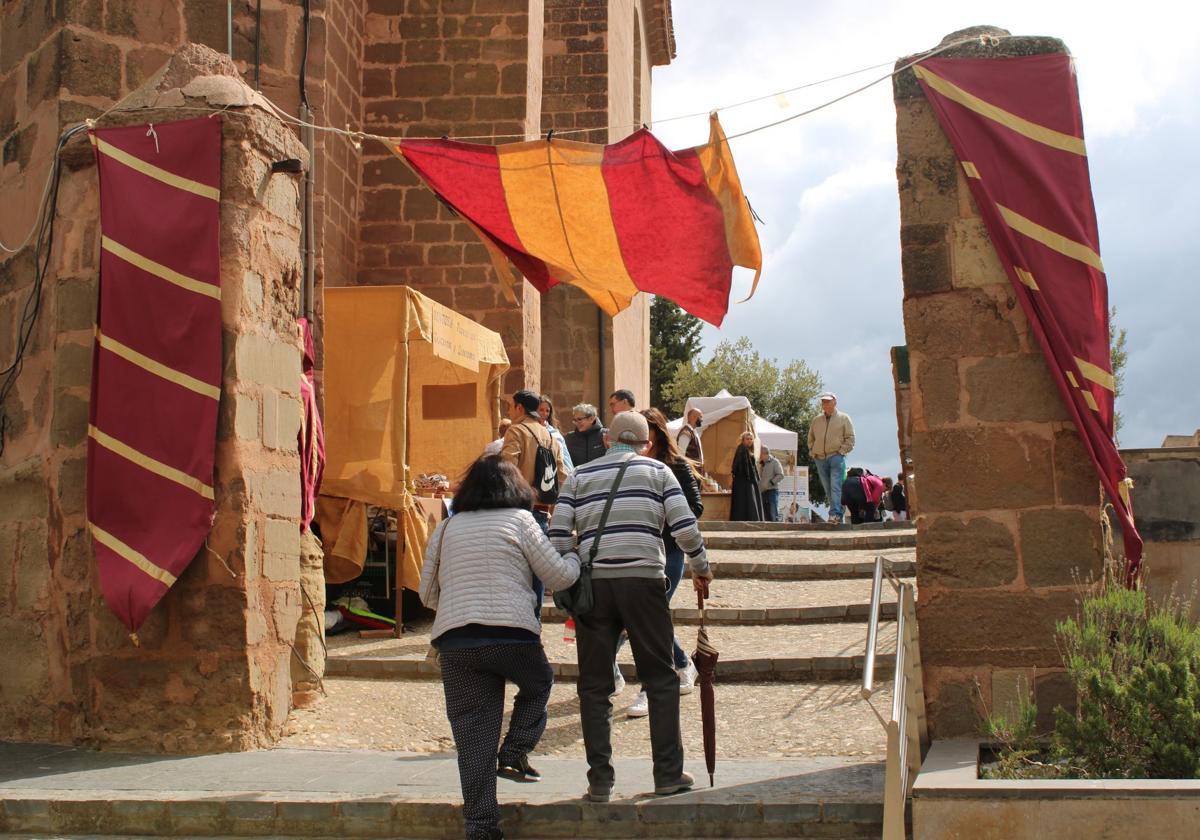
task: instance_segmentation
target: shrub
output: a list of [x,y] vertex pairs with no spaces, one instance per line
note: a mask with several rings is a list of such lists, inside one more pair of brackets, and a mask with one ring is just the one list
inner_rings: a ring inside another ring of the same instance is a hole
[[1051,752],[1071,765],[1074,776],[1116,778],[1192,778],[1200,776],[1200,631],[1177,602],[1162,606],[1149,602],[1144,591],[1130,591],[1110,581],[1082,601],[1079,617],[1058,623],[1057,634],[1065,665],[1079,697],[1075,714],[1057,707]]

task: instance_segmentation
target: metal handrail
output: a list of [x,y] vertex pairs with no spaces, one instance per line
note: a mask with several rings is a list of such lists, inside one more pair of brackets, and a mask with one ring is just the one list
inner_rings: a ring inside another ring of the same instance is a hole
[[[884,840],[904,840],[906,801],[920,767],[923,752],[928,743],[915,612],[914,586],[897,579],[885,565],[891,565],[887,558],[878,556],[875,565],[861,693],[887,732],[887,762],[884,791]],[[896,650],[894,657],[893,699],[890,719],[885,721],[869,700],[874,692],[875,649],[877,641],[882,595],[882,583],[884,574],[897,593]]]

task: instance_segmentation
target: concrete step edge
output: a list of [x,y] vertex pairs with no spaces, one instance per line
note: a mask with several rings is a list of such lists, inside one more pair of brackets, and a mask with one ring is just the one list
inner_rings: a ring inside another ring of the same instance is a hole
[[[857,579],[868,580],[874,575],[874,562],[806,564],[740,561],[713,559],[711,563],[717,576],[734,579],[755,579],[812,581]],[[893,561],[891,565],[894,574],[901,577],[911,577],[916,575],[916,561]],[[685,574],[690,577],[690,570],[685,570]]]
[[[862,677],[864,656],[860,654],[800,657],[770,657],[718,660],[715,678],[720,682],[830,682],[858,680]],[[440,666],[430,658],[421,660],[397,657],[356,658],[332,658],[326,661],[325,676],[376,679],[393,678],[412,679],[440,679]],[[556,680],[569,681],[577,678],[579,671],[577,662],[551,661],[550,665]],[[891,655],[883,655],[876,659],[876,675],[882,679],[891,675]],[[636,679],[636,666],[631,663],[619,663],[620,671],[629,679]]]
[[[782,624],[864,623],[869,619],[870,607],[869,601],[862,603],[800,607],[747,608],[743,609],[709,607],[706,611],[707,624],[723,626],[748,626]],[[695,608],[672,608],[672,622],[682,625],[699,625],[701,612]],[[568,615],[557,608],[548,605],[543,607],[541,615],[544,622],[564,623]],[[881,616],[885,619],[896,618],[896,602],[886,602],[881,605]]]
[[[35,836],[58,835],[135,835],[207,837],[247,836],[373,838],[437,838],[462,836],[461,803],[449,799],[425,801],[406,799],[362,799],[339,795],[270,796],[258,793],[175,792],[170,797],[132,791],[51,791],[25,790],[0,792],[0,832]],[[882,803],[853,794],[842,797],[796,797],[790,801],[765,801],[740,795],[728,803],[687,794],[668,798],[622,799],[603,805],[572,799],[540,803],[502,803],[502,823],[510,837],[572,837],[637,838],[658,837],[787,837],[814,834],[839,837],[878,836],[882,820]]]
[[705,534],[705,545],[710,550],[732,549],[819,550],[831,551],[846,550],[879,550],[891,548],[910,548],[916,545],[915,533],[908,532],[901,534],[875,534],[845,538],[803,535],[765,535],[749,533],[733,536],[726,534]]

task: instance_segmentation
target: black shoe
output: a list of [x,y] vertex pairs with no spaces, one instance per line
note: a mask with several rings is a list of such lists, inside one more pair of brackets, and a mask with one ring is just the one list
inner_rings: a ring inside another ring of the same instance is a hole
[[522,783],[537,782],[541,780],[541,774],[529,764],[527,757],[523,756],[513,761],[498,761],[497,776]]

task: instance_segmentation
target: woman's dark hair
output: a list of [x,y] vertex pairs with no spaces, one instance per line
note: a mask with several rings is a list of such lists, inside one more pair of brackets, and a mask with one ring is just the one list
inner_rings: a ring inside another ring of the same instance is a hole
[[542,398],[536,393],[522,388],[513,394],[513,401],[524,409],[526,413],[535,418]]
[[699,478],[697,464],[686,457],[679,449],[675,441],[669,433],[666,416],[658,408],[649,408],[639,412],[646,418],[650,433],[650,448],[647,455],[668,465],[676,463],[687,463]]
[[479,458],[469,467],[453,499],[453,510],[455,514],[478,510],[512,508],[531,510],[534,501],[532,489],[515,466],[496,455],[487,455]]
[[540,396],[539,409],[541,404],[546,404],[549,408],[549,413],[547,419],[548,424],[553,425],[555,421],[555,412],[554,405],[549,395],[544,394]]

